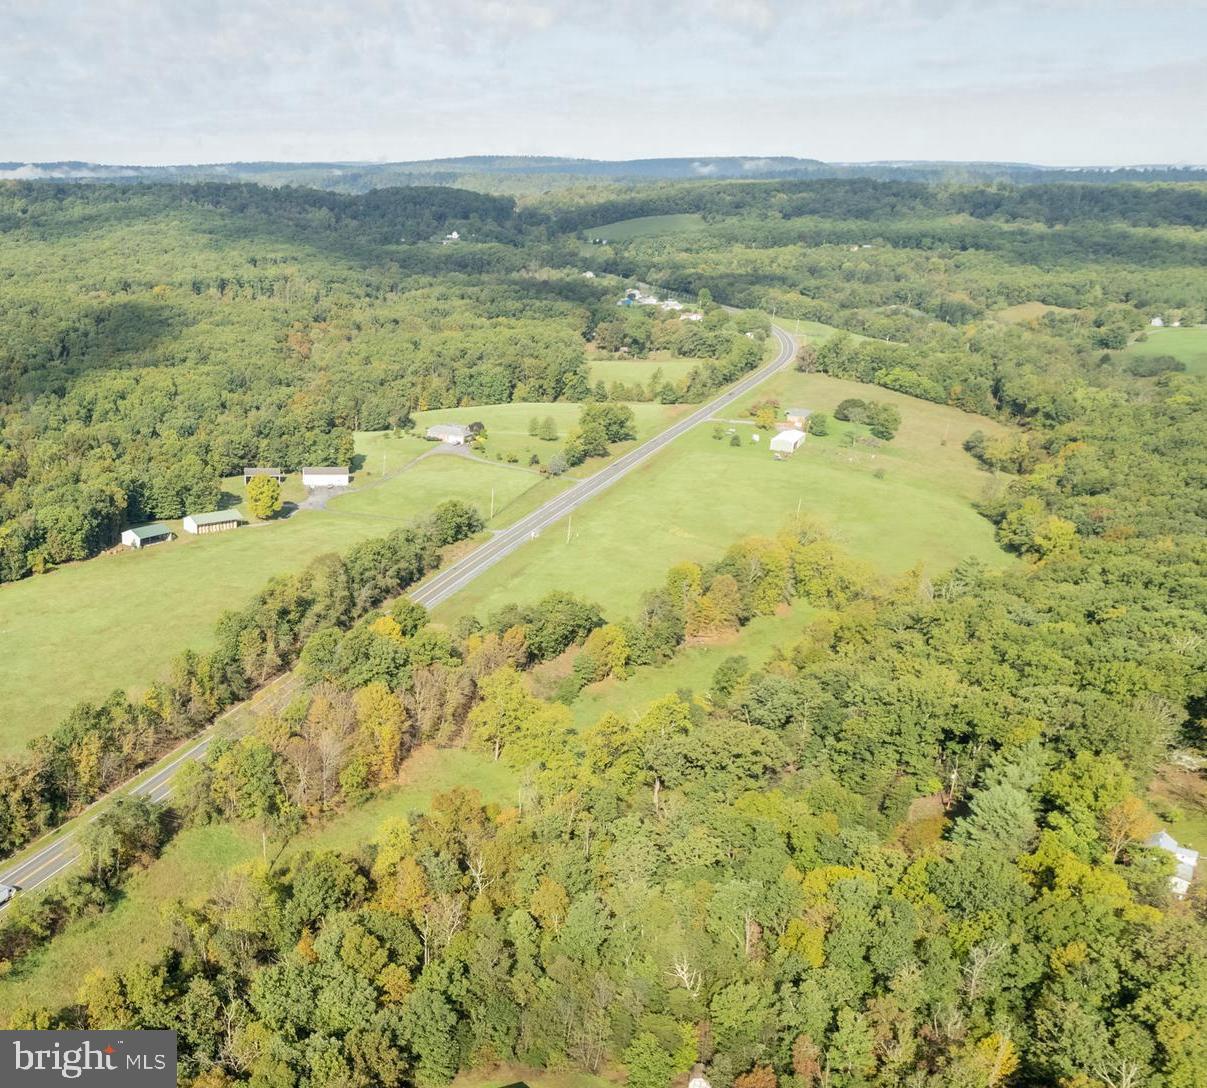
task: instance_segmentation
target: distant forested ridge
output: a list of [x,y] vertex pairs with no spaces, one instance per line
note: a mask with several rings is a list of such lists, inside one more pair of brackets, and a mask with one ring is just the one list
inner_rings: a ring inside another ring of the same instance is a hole
[[1159,165],[1065,168],[1019,163],[896,161],[857,163],[829,163],[814,159],[785,156],[708,156],[615,160],[598,160],[553,156],[464,156],[439,159],[388,163],[338,162],[323,163],[249,162],[139,166],[78,162],[0,163],[0,178],[79,181],[83,183],[130,182],[170,184],[204,181],[243,181],[266,185],[301,185],[356,194],[391,186],[455,185],[462,188],[534,193],[573,185],[608,183],[643,185],[659,181],[866,179],[885,181],[914,181],[932,184],[1005,184],[1024,185],[1080,181],[1107,184],[1153,181],[1207,181],[1207,168],[1193,166]]

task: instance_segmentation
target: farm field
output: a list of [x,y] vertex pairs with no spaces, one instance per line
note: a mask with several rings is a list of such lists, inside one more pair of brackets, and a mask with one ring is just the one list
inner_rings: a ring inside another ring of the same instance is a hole
[[676,214],[654,215],[628,219],[583,229],[582,234],[589,238],[601,238],[611,242],[620,242],[666,234],[676,234],[701,230],[706,226],[703,216],[695,213],[680,213]]
[[[493,488],[497,516],[504,518],[507,506],[541,479],[509,466],[486,464],[452,456],[434,456],[397,475],[375,482],[367,475],[360,481],[364,489],[331,498],[326,510],[301,510],[286,520],[204,537],[188,536],[138,552],[122,551],[0,587],[0,706],[0,758],[17,752],[29,738],[53,727],[78,699],[101,699],[116,688],[140,687],[158,677],[174,655],[187,647],[208,647],[214,623],[223,610],[239,607],[271,577],[298,569],[312,558],[391,531],[448,498],[461,498],[488,513]],[[406,460],[433,447],[414,441]]]
[[[211,896],[224,875],[239,864],[259,862],[261,855],[260,835],[250,828],[224,823],[182,831],[172,839],[159,859],[130,879],[117,906],[106,914],[72,923],[62,935],[33,954],[15,971],[0,979],[0,1022],[5,1022],[13,1009],[23,1004],[59,1006],[72,1003],[83,975],[97,967],[115,969],[153,954],[169,936],[169,922],[163,910],[178,900],[186,904]],[[373,838],[387,820],[425,809],[433,795],[459,785],[478,789],[485,801],[505,803],[513,794],[516,779],[508,767],[481,754],[457,749],[419,749],[404,766],[402,783],[383,791],[367,802],[295,837],[283,853],[283,858],[305,850],[355,850]]]
[[[37,577],[0,586],[0,700],[6,711],[0,718],[0,759],[21,750],[29,739],[53,727],[79,699],[102,699],[115,689],[137,689],[158,677],[174,655],[187,648],[207,648],[214,623],[223,611],[240,606],[272,577],[299,569],[319,554],[342,551],[359,541],[388,533],[447,499],[460,499],[477,506],[496,528],[510,523],[569,484],[544,477],[527,465],[530,450],[546,461],[578,420],[578,404],[517,404],[420,412],[415,433],[359,432],[352,490],[331,496],[323,509],[299,509],[289,517],[203,538],[182,534],[179,521],[169,522],[178,539],[137,552],[123,549]],[[440,452],[438,445],[416,436],[434,421],[486,422],[490,437],[482,460]],[[658,432],[690,407],[638,404],[634,406],[639,442]],[[548,443],[527,435],[530,418],[550,416],[558,423],[559,440]],[[224,506],[240,505],[243,499],[242,477],[224,479]],[[283,493],[293,503],[306,497],[298,473],[290,474]],[[591,475],[604,462],[593,459],[566,476]],[[114,637],[113,601],[121,601],[121,637]],[[493,460],[514,452],[517,463]],[[618,455],[637,442],[617,444]]]
[[1188,372],[1207,376],[1207,326],[1175,327],[1145,329],[1147,340],[1130,343],[1122,353],[1124,358],[1148,358],[1165,355],[1171,356],[1185,364]]
[[[995,542],[990,524],[973,510],[970,502],[997,484],[960,446],[966,435],[979,428],[991,433],[1000,429],[992,421],[898,394],[824,376],[786,372],[748,399],[761,399],[770,390],[782,399],[825,410],[853,393],[888,400],[900,408],[903,422],[897,438],[890,444],[846,446],[844,435],[867,436],[866,428],[835,422],[828,437],[811,439],[795,457],[778,463],[768,454],[766,433],[754,444],[752,424],[730,424],[742,439],[739,448],[713,437],[713,424],[698,427],[575,515],[569,526],[561,522],[502,562],[436,612],[440,619],[486,614],[507,602],[533,600],[555,587],[597,599],[612,618],[632,613],[645,590],[660,581],[669,565],[687,559],[710,561],[743,534],[775,532],[799,513],[823,522],[850,552],[887,572],[901,572],[919,562],[936,572],[972,555],[993,566],[1011,562]],[[726,413],[740,418],[737,405]]]

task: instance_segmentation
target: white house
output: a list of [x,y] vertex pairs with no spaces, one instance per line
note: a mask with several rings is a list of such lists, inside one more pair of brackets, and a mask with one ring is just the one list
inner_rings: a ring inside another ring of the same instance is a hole
[[1185,896],[1194,877],[1199,857],[1199,852],[1179,844],[1167,831],[1162,830],[1145,840],[1145,845],[1166,851],[1174,856],[1176,863],[1174,875],[1170,879],[1171,890],[1176,897],[1181,898]]
[[428,427],[425,436],[430,440],[438,441],[455,445],[465,445],[472,439],[473,433],[470,427],[460,424],[450,423],[442,424],[438,423]]
[[461,239],[458,231],[454,230],[443,237],[442,242],[443,245],[447,245],[455,243]]
[[147,545],[163,541],[170,541],[173,535],[170,529],[162,523],[152,523],[143,526],[128,528],[121,533],[121,544],[138,549]]
[[191,534],[207,534],[235,529],[246,523],[246,520],[238,509],[225,510],[189,515],[184,518],[182,524],[184,530]]
[[698,312],[689,312],[682,314],[679,318],[680,321],[699,321],[703,320],[703,314]]
[[1163,317],[1159,316],[1156,316],[1151,319],[1150,324],[1153,327],[1163,327],[1165,324]]
[[350,484],[350,474],[347,468],[325,466],[327,467],[303,467],[302,472],[302,482],[307,488],[324,487],[344,487]]
[[795,428],[790,428],[779,432],[770,439],[770,448],[773,453],[781,455],[791,455],[805,442],[806,436],[804,432]]
[[592,271],[588,270],[581,273],[583,278],[595,278],[596,274]]

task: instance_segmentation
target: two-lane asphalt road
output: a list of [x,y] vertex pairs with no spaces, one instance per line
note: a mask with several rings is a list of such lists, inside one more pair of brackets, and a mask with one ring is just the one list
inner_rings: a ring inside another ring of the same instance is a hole
[[[31,855],[0,873],[0,882],[26,892],[47,883],[78,860],[80,855],[79,834],[97,817],[88,815],[86,810],[70,827],[51,832],[43,838],[44,844]],[[232,707],[217,719],[201,734],[185,742],[172,753],[146,778],[128,791],[131,796],[144,797],[156,802],[163,801],[172,791],[175,775],[186,761],[203,758],[210,745],[219,737],[222,726],[231,715],[248,706],[247,702]],[[286,673],[276,678],[254,696],[257,705],[266,712],[281,710],[300,686],[300,678],[295,673]],[[114,795],[110,793],[89,808],[98,808],[111,800]],[[9,904],[0,905],[1,913]]]
[[[794,357],[795,343],[785,331],[772,326],[778,349],[775,359],[747,375],[718,396],[589,477],[582,480],[510,526],[498,532],[467,555],[420,585],[409,596],[429,609],[444,601],[538,534],[608,488],[687,431],[714,416],[786,366]],[[78,832],[88,823],[85,819],[69,829],[47,835],[40,850],[0,873],[0,882],[27,891],[47,883],[79,858]],[[223,720],[248,704],[239,704],[199,735],[180,747],[161,767],[129,792],[158,802],[169,795],[176,772],[187,760],[201,758],[218,734]],[[254,697],[289,698],[297,684],[296,674],[284,674]]]

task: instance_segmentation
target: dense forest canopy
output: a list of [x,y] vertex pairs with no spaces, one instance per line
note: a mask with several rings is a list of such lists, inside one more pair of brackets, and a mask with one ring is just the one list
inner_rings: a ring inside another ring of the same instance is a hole
[[[1024,1088],[1196,1088],[1207,1083],[1207,901],[1201,879],[1183,901],[1170,895],[1171,857],[1145,843],[1158,824],[1145,787],[1173,752],[1190,769],[1207,759],[1207,455],[1205,378],[1175,358],[1139,368],[1125,350],[1156,316],[1190,325],[1207,319],[1201,186],[960,187],[796,181],[663,187],[605,197],[572,191],[524,203],[313,196],[232,188],[7,188],[0,246],[6,372],[0,533],[10,577],[98,495],[142,495],[159,459],[197,458],[200,479],[252,455],[309,456],[359,427],[399,425],[418,406],[516,399],[623,399],[585,382],[585,345],[638,356],[660,348],[721,362],[671,395],[694,395],[749,368],[765,317],[718,313],[713,300],[845,329],[800,352],[797,364],[1013,422],[1005,434],[972,434],[964,448],[1006,483],[980,506],[1017,565],[877,578],[807,518],[736,543],[712,564],[679,563],[633,616],[605,623],[600,605],[558,593],[445,628],[397,594],[481,524],[472,510],[446,505],[424,525],[316,562],[223,619],[215,651],[183,658],[172,682],[80,709],[2,775],[0,831],[13,846],[86,802],[154,745],[177,739],[295,660],[306,694],[189,770],[165,814],[143,803],[120,805],[85,843],[86,870],[0,926],[0,952],[14,970],[58,931],[113,904],[129,866],[150,861],[175,826],[240,821],[263,836],[262,863],[229,874],[204,901],[173,909],[170,939],[140,963],[85,978],[72,1003],[18,1009],[13,1026],[178,1027],[184,1075],[196,1086],[445,1085],[457,1071],[502,1062],[625,1073],[634,1088],[661,1088],[700,1061],[714,1088]],[[348,850],[273,859],[276,845],[396,782],[402,761],[420,744],[470,747],[514,772],[515,802],[494,805],[458,788]],[[673,693],[574,730],[569,711],[585,687],[676,659],[688,641],[724,638],[800,602],[811,622],[758,668],[735,654],[699,690]],[[616,285],[641,281],[696,296],[709,316],[694,329],[616,302]],[[595,245],[590,228],[630,215],[702,214],[704,226]],[[583,412],[605,438],[626,409],[601,402]]]

